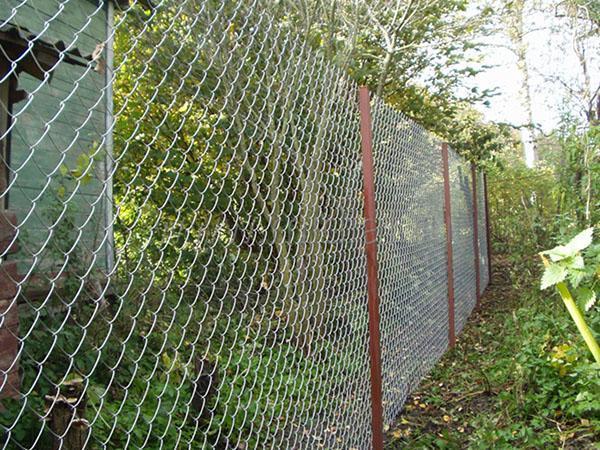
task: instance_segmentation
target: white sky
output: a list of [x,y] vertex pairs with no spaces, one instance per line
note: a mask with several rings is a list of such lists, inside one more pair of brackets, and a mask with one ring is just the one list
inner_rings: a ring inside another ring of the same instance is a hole
[[[565,25],[564,19],[554,17],[553,13],[530,12],[524,28],[531,31],[527,34],[528,52],[527,58],[530,71],[530,84],[534,119],[546,133],[556,127],[560,121],[561,109],[565,109],[565,99],[569,97],[566,88],[559,82],[548,80],[549,77],[558,77],[570,86],[578,88],[582,85],[581,69],[576,55],[572,47],[570,28]],[[482,105],[478,107],[485,115],[486,119],[520,125],[527,121],[520,97],[521,75],[517,68],[515,55],[505,47],[511,43],[501,30],[486,40],[490,46],[486,48],[484,64],[496,66],[476,76],[475,84],[481,88],[497,87],[500,95],[490,98],[490,108]],[[596,38],[587,52],[593,88],[600,84],[600,39]],[[568,109],[578,113],[574,105],[570,105]]]

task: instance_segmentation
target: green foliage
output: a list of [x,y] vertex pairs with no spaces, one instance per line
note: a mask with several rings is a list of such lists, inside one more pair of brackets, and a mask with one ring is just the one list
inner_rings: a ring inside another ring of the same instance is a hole
[[[600,366],[594,362],[574,330],[571,321],[561,308],[549,306],[547,298],[535,286],[536,274],[531,272],[532,262],[522,261],[516,264],[496,258],[496,264],[503,264],[496,271],[497,280],[504,280],[487,293],[481,315],[468,325],[459,339],[457,348],[445,356],[409,403],[399,420],[397,428],[390,433],[390,448],[486,449],[493,448],[592,448],[600,437]],[[593,318],[589,323],[596,332],[600,331],[600,320]]]
[[[600,274],[600,266],[596,248],[592,248],[592,254],[587,264],[580,252],[589,247],[592,242],[593,234],[593,228],[588,228],[574,237],[567,243],[540,253],[546,269],[542,277],[541,288],[545,289],[551,286],[555,286],[578,329],[598,364],[600,364],[600,348],[597,341],[587,325],[581,309],[588,311],[593,307],[596,301],[597,282]],[[565,279],[575,291],[580,304],[578,308]],[[546,257],[550,257],[551,263]]]
[[472,161],[494,159],[503,148],[517,145],[512,129],[504,124],[486,123],[472,105],[486,101],[494,92],[468,86],[470,80],[481,71],[480,54],[482,43],[478,40],[495,19],[493,10],[466,0],[455,0],[429,3],[415,2],[398,3],[337,1],[330,3],[315,0],[299,3],[291,17],[305,28],[308,41],[317,49],[346,70],[357,82],[368,87],[406,115],[451,144],[457,151]]
[[[514,167],[507,166],[490,170],[488,177],[488,190],[492,232],[492,244],[494,252],[510,257],[521,258],[525,255],[534,255],[542,248],[549,248],[554,242],[553,236],[557,227],[556,216],[556,207],[557,197],[554,191],[555,181],[550,169],[528,169],[522,164],[515,164]],[[513,153],[507,153],[506,157],[510,159],[518,157]]]
[[505,154],[519,148],[517,139],[512,128],[504,124],[486,123],[481,113],[475,111],[472,107],[462,104],[457,110],[455,114],[438,123],[437,127],[432,129],[439,134],[462,156],[472,161],[481,161],[488,167],[496,164],[501,154]]
[[551,163],[555,167],[557,179],[556,189],[559,196],[558,210],[564,215],[563,221],[579,227],[584,227],[600,222],[600,125],[594,125],[583,129],[579,128],[569,119],[558,134],[559,153],[551,156]]
[[591,311],[596,304],[596,300],[600,292],[600,244],[592,244],[594,228],[590,227],[577,235],[564,245],[560,245],[541,253],[541,254],[549,257],[552,262],[548,264],[542,277],[541,290],[567,280],[580,308],[586,311]]
[[581,130],[572,125],[567,127],[547,138],[540,140],[538,148],[541,159],[536,168],[526,168],[521,160],[519,149],[508,147],[497,160],[498,165],[489,169],[489,190],[494,251],[506,255],[536,254],[541,249],[548,248],[573,236],[575,231],[589,227],[600,220],[599,211],[600,162],[598,158],[600,146],[600,129],[596,126]]
[[591,33],[600,33],[600,4],[595,0],[567,0],[562,3],[560,12],[570,16],[576,17],[581,20],[586,20],[591,22],[594,26]]
[[[227,439],[251,447],[275,434],[279,419],[301,402],[315,408],[306,414],[334,415],[340,403],[340,383],[365,377],[352,352],[362,341],[357,329],[348,310],[362,302],[335,280],[340,266],[355,256],[352,250],[320,238],[321,224],[306,218],[357,220],[354,216],[341,219],[335,205],[350,201],[335,180],[341,174],[357,168],[338,158],[343,139],[329,139],[347,133],[343,119],[347,85],[338,92],[318,90],[339,73],[324,69],[306,47],[290,43],[302,33],[313,47],[374,91],[382,86],[381,95],[472,160],[496,159],[504,148],[516,149],[513,132],[504,125],[486,124],[470,105],[489,93],[472,91],[462,98],[451,94],[476,72],[464,58],[478,45],[470,38],[491,11],[483,11],[476,21],[466,19],[467,0],[433,2],[419,9],[400,27],[395,27],[392,7],[376,10],[377,20],[394,33],[398,51],[389,52],[382,44],[386,34],[370,21],[368,11],[352,2],[333,2],[333,10],[311,9],[310,2],[290,2],[259,2],[254,6],[236,1],[181,2],[166,0],[157,14],[134,7],[116,17],[114,105],[114,160],[118,169],[114,176],[116,269],[110,279],[94,284],[95,271],[89,272],[91,254],[81,243],[73,203],[68,201],[73,192],[90,181],[99,149],[82,154],[73,167],[62,166],[53,181],[55,201],[46,213],[54,231],[46,260],[55,265],[68,257],[65,282],[20,322],[25,338],[21,362],[26,400],[9,402],[1,423],[7,427],[21,414],[12,438],[23,447],[52,448],[52,436],[42,416],[44,398],[67,380],[80,377],[86,383],[93,442],[111,448],[151,448],[205,447],[209,440],[225,447]],[[502,199],[498,193],[494,232],[506,238],[501,245],[514,246],[515,230],[534,248],[545,239],[546,202],[524,228],[511,210],[499,221],[499,210],[519,206],[518,196]],[[343,343],[325,327],[331,323],[348,331]],[[314,71],[296,70],[309,57]],[[328,291],[326,312],[319,293]],[[319,337],[319,349],[309,348],[315,335]],[[237,31],[240,26],[252,31],[252,38]],[[285,292],[289,284],[296,286],[294,297]],[[339,368],[328,356],[347,362]],[[318,184],[310,175],[316,172],[323,174]],[[265,16],[274,23],[265,32]],[[264,242],[272,243],[272,251],[264,252]],[[307,149],[314,153],[308,168]],[[345,403],[355,405],[358,399],[349,397]],[[198,393],[206,402],[198,406]],[[200,380],[211,389],[198,387]]]
[[[568,243],[554,247],[553,249],[541,252],[541,254],[549,257],[552,262],[548,264],[542,277],[541,288],[542,290],[555,285],[567,278],[573,288],[578,289],[582,281],[590,279],[591,285],[587,290],[593,289],[596,282],[596,277],[597,271],[600,266],[600,261],[592,260],[586,265],[581,252],[591,245],[594,228],[590,227],[572,238]],[[595,255],[596,251],[592,250],[592,255]]]

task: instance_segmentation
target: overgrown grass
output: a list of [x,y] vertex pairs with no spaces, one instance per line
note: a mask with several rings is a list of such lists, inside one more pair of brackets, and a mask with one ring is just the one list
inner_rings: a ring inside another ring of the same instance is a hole
[[[515,262],[500,259],[496,261],[494,281],[483,299],[481,310],[476,312],[460,337],[456,348],[448,353],[407,403],[403,414],[389,431],[388,448],[570,448],[575,449],[600,448],[600,367],[592,362],[592,358],[559,300],[552,294],[539,292],[538,261]],[[597,334],[600,330],[599,315],[596,310],[590,325]]]

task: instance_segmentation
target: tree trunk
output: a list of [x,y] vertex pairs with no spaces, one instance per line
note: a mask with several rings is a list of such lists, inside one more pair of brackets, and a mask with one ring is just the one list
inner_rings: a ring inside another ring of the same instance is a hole
[[517,59],[517,68],[521,76],[521,81],[520,94],[522,105],[524,109],[527,127],[521,129],[521,137],[524,149],[524,156],[527,167],[534,167],[538,159],[537,151],[534,133],[532,127],[534,122],[533,118],[531,92],[529,80],[530,76],[527,60],[528,45],[525,36],[525,15],[526,13],[525,0],[514,0],[508,10],[508,34],[513,46],[515,55]]

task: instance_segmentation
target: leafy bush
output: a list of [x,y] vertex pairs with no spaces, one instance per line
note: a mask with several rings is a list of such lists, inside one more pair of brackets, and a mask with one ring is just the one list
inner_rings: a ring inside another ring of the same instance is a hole
[[[545,289],[551,286],[555,286],[583,338],[598,364],[600,364],[600,348],[595,337],[587,325],[584,317],[581,313],[580,309],[587,311],[592,310],[596,302],[600,273],[600,253],[598,245],[591,246],[593,233],[593,228],[588,228],[571,239],[568,243],[540,253],[546,267],[541,282],[541,288]],[[567,280],[579,303],[578,307],[565,280]],[[581,253],[587,249],[584,254],[586,258]]]

